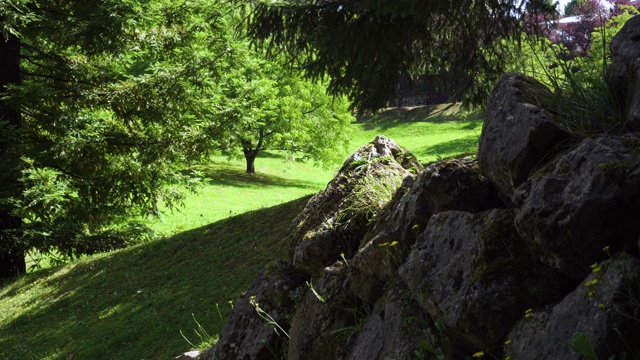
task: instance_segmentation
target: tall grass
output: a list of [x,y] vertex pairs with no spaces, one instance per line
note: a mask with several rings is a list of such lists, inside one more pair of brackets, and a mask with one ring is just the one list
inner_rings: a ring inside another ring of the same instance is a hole
[[514,70],[533,77],[549,87],[553,92],[552,97],[545,94],[534,94],[536,104],[545,108],[555,115],[556,120],[571,133],[578,137],[585,137],[608,133],[616,133],[624,128],[623,112],[618,107],[620,101],[607,83],[607,72],[610,56],[609,44],[612,38],[632,16],[639,13],[635,8],[629,7],[626,12],[609,20],[604,26],[596,29],[591,35],[592,44],[588,54],[569,53],[562,45],[552,44],[546,39],[527,37],[522,38],[522,47],[516,51],[512,60]]

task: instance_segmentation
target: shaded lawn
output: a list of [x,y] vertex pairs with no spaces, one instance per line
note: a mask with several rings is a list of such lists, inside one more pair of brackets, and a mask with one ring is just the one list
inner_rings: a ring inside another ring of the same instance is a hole
[[79,261],[60,268],[42,270],[28,275],[0,289],[0,359],[114,359],[169,359],[189,349],[190,345],[180,334],[180,330],[194,343],[200,342],[193,330],[198,328],[191,315],[211,334],[219,333],[231,307],[228,301],[233,301],[248,287],[258,272],[267,262],[286,257],[288,249],[288,235],[292,221],[308,201],[306,197],[285,204],[236,216],[210,225],[181,233],[172,237]]

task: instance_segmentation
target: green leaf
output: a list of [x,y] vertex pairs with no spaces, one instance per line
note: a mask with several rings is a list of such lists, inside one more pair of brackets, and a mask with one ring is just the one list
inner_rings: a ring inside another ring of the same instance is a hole
[[571,340],[568,343],[569,347],[589,360],[599,360],[599,359],[594,350],[593,346],[585,333],[581,332],[575,332],[572,336]]

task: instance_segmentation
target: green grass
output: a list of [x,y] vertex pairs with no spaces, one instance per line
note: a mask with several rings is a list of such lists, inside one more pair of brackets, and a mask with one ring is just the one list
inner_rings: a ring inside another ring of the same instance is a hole
[[304,206],[309,198],[302,198],[292,202],[232,217],[213,224],[181,233],[169,238],[82,260],[62,267],[38,271],[0,288],[0,359],[7,359],[108,359],[169,359],[189,349],[189,345],[180,334],[180,329],[193,343],[199,340],[194,331],[198,327],[191,315],[211,334],[219,333],[223,325],[216,309],[217,303],[225,320],[231,308],[228,302],[237,298],[253,280],[260,269],[269,261],[285,257],[288,249],[287,236],[291,222]]
[[[208,178],[198,194],[188,194],[185,202],[186,206],[178,211],[164,214],[161,219],[152,222],[152,227],[162,234],[169,235],[208,224],[234,215],[278,204],[321,191],[334,176],[335,170],[327,170],[309,163],[299,163],[285,160],[284,156],[276,152],[263,152],[256,161],[256,175],[244,174],[245,164],[242,160],[229,160],[224,157],[214,157],[210,163],[196,167]],[[371,141],[378,135],[384,135],[395,140],[402,146],[413,152],[422,163],[428,163],[457,154],[475,151],[482,126],[482,114],[478,112],[469,113],[462,111],[456,105],[387,110],[373,117],[367,117],[352,125],[354,129],[348,152],[351,153],[364,144]],[[333,168],[337,169],[341,164],[335,164]]]
[[[304,206],[309,195],[324,188],[335,172],[303,163],[283,162],[277,153],[265,153],[256,162],[257,176],[244,175],[244,162],[217,158],[198,168],[208,177],[200,193],[189,195],[181,212],[167,215],[151,225],[166,236],[159,240],[114,252],[87,258],[63,266],[39,270],[0,287],[0,359],[169,359],[191,348],[180,331],[193,343],[199,343],[197,321],[210,335],[219,333],[231,309],[228,301],[233,301],[248,287],[258,272],[268,261],[286,257],[290,224]],[[452,113],[452,109],[420,108],[388,111],[354,124],[355,132],[349,151],[354,150],[382,133],[415,153],[423,163],[475,149],[481,126],[480,115],[473,113]]]

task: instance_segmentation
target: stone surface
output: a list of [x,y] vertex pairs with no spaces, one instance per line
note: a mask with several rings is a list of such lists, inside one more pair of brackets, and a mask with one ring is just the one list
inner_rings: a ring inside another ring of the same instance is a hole
[[567,344],[575,333],[583,333],[599,359],[611,359],[611,355],[617,355],[616,359],[622,359],[621,355],[623,351],[632,359],[634,354],[640,354],[640,343],[637,338],[640,333],[640,272],[640,260],[627,254],[621,253],[594,268],[600,270],[590,275],[569,295],[549,310],[532,311],[530,315],[521,320],[509,335],[510,342],[506,345],[504,353],[512,359],[526,360],[551,359],[582,359],[587,358],[570,348]]
[[288,262],[281,261],[269,265],[263,269],[249,289],[234,303],[234,310],[228,319],[216,346],[209,350],[203,357],[207,360],[240,359],[252,360],[273,359],[275,353],[286,352],[286,335],[277,332],[275,326],[257,312],[256,305],[275,322],[287,332],[289,324],[295,310],[295,304],[302,295],[304,283],[303,279]]
[[368,314],[363,310],[365,305],[349,292],[345,285],[347,277],[347,269],[345,263],[337,263],[336,265],[326,268],[319,279],[309,284],[306,293],[291,322],[289,346],[287,360],[310,360],[335,359],[344,357],[346,349],[350,344],[344,344],[347,340],[346,336],[357,326],[358,316],[366,317]]
[[[323,192],[312,198],[293,225],[290,251],[291,261],[273,264],[264,269],[249,290],[237,302],[217,345],[206,353],[205,359],[346,359],[470,358],[481,350],[486,358],[535,359],[577,359],[581,356],[565,346],[571,338],[582,339],[582,352],[592,346],[598,359],[640,354],[640,258],[640,134],[608,135],[564,142],[567,136],[541,107],[550,95],[546,88],[526,77],[512,74],[504,77],[492,95],[477,162],[467,158],[442,161],[423,170],[412,155],[387,138],[379,137],[352,154]],[[276,334],[274,322],[281,328]]]
[[548,88],[534,79],[520,74],[508,74],[501,79],[491,93],[479,145],[478,159],[481,170],[495,186],[502,199],[508,204],[514,203],[512,197],[519,186],[526,181],[532,171],[540,162],[556,153],[560,145],[568,138],[568,134],[557,125],[549,113],[535,103],[551,98],[553,95]]
[[559,270],[581,281],[588,273],[590,264],[607,256],[601,249],[609,245],[612,252],[623,250],[637,255],[637,243],[640,232],[640,138],[632,134],[621,137],[602,137],[584,140],[577,148],[554,161],[533,178],[522,195],[525,199],[521,207],[516,213],[516,224],[519,232],[540,260],[547,265]]
[[353,258],[352,290],[367,302],[374,302],[382,292],[383,285],[397,276],[397,270],[404,260],[420,232],[424,229],[433,213],[448,210],[462,210],[472,212],[478,212],[490,209],[499,205],[494,189],[480,172],[476,161],[470,158],[448,159],[429,166],[407,186],[400,189],[393,200],[387,206],[371,230],[365,235],[365,239],[359,251]]
[[294,222],[291,246],[291,254],[296,268],[310,275],[320,273],[325,266],[330,265],[344,254],[349,258],[353,255],[372,221],[390,199],[406,177],[414,174],[408,170],[419,171],[423,168],[417,161],[414,155],[403,149],[393,141],[382,136],[378,136],[370,143],[363,146],[347,159],[337,174],[324,191],[311,198],[303,211]]
[[427,343],[435,345],[425,334],[425,330],[433,326],[433,321],[423,313],[417,303],[412,299],[408,290],[404,284],[398,282],[384,294],[384,299],[374,306],[372,311],[365,319],[361,320],[361,328],[354,346],[347,358],[354,360],[365,359],[369,360],[386,359],[411,359],[416,358],[416,352],[421,352],[421,343]]
[[640,20],[640,16],[636,16],[627,22],[619,32],[612,38],[610,46],[611,52],[611,62],[608,69],[608,84],[613,93],[626,120],[626,127],[633,131],[640,131]]
[[532,258],[523,240],[519,237],[513,224],[513,216],[509,210],[493,210],[488,212],[473,214],[455,211],[443,212],[433,216],[426,229],[417,240],[416,246],[401,269],[400,276],[407,284],[414,298],[434,319],[442,322],[451,335],[472,349],[481,350],[493,356],[499,356],[500,347],[512,325],[518,320],[526,309],[537,304],[545,304],[561,298],[569,287],[564,279],[548,270]]

